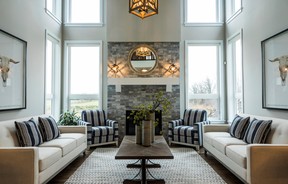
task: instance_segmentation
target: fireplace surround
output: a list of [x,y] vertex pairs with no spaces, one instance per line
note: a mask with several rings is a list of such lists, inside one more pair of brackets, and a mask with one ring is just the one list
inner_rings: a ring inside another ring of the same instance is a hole
[[[180,118],[180,91],[179,70],[175,73],[168,72],[169,67],[173,62],[181,70],[179,63],[179,42],[108,42],[108,61],[107,78],[108,76],[107,85],[108,89],[107,90],[107,112],[109,118],[118,121],[119,128],[118,129],[120,142],[126,134],[126,111],[130,110],[134,107],[144,103],[149,103],[150,97],[159,92],[159,91],[163,91],[165,97],[173,100],[171,101],[172,109],[168,114],[162,114],[162,123],[160,128],[164,137],[168,140],[168,121],[174,119]],[[158,65],[152,72],[147,75],[140,75],[134,72],[129,66],[129,52],[142,43],[154,49],[158,56]],[[117,64],[119,71],[115,74],[111,69],[112,64]]]

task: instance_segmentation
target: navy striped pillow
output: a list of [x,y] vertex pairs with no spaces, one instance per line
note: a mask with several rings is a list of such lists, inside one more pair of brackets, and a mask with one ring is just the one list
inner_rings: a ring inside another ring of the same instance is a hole
[[257,143],[265,143],[266,138],[271,129],[272,120],[258,120],[254,118],[250,123],[247,129],[243,139],[246,143],[250,144]]
[[60,136],[60,132],[56,122],[54,118],[50,116],[48,117],[39,117],[38,119],[40,128],[42,132],[44,141],[49,141],[56,138]]
[[241,139],[245,136],[244,135],[249,123],[250,117],[245,117],[245,118],[240,116],[236,114],[236,115],[232,122],[230,127],[229,132],[231,136],[236,138]]
[[20,145],[24,147],[35,146],[37,146],[43,143],[43,141],[41,133],[38,127],[33,118],[31,118],[31,119],[27,121],[19,122],[15,121],[16,132],[19,142]]

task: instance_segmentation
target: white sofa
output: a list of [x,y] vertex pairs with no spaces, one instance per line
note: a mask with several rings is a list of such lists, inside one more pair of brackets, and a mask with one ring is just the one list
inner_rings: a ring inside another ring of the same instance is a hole
[[210,153],[245,183],[258,184],[277,184],[288,183],[288,120],[268,117],[257,116],[245,114],[241,114],[242,117],[250,116],[250,121],[254,118],[261,120],[272,120],[271,129],[264,144],[248,144],[242,140],[230,136],[229,132],[229,124],[213,124],[204,126],[203,145],[205,151]]
[[[22,184],[24,183],[31,184],[46,183],[56,175],[82,153],[84,153],[87,147],[87,131],[85,126],[67,126],[59,127],[60,131],[60,137],[44,143],[36,147],[20,147],[18,142],[14,121],[26,121],[33,117],[27,117],[25,118],[17,119],[0,122],[0,183]],[[32,118],[38,123],[38,115]],[[41,115],[41,117],[45,117],[45,115]]]

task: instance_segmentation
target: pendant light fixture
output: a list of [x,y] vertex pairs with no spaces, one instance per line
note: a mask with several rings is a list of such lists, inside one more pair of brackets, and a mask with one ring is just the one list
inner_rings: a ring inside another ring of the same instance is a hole
[[157,14],[158,14],[158,0],[129,0],[129,13],[131,13],[143,19],[150,16]]

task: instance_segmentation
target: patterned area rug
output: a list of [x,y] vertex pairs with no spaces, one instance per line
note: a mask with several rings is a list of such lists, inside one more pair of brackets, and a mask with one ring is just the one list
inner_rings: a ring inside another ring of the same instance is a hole
[[[157,178],[165,179],[166,184],[225,184],[225,182],[203,159],[193,148],[170,148],[175,158],[168,160],[153,160],[153,162],[161,164],[161,168],[148,169],[152,175]],[[136,162],[133,160],[115,160],[114,157],[116,154],[118,148],[96,148],[93,152],[65,183],[70,184],[121,184],[124,179],[131,179],[138,173],[139,169],[133,168],[126,168],[126,164]]]

